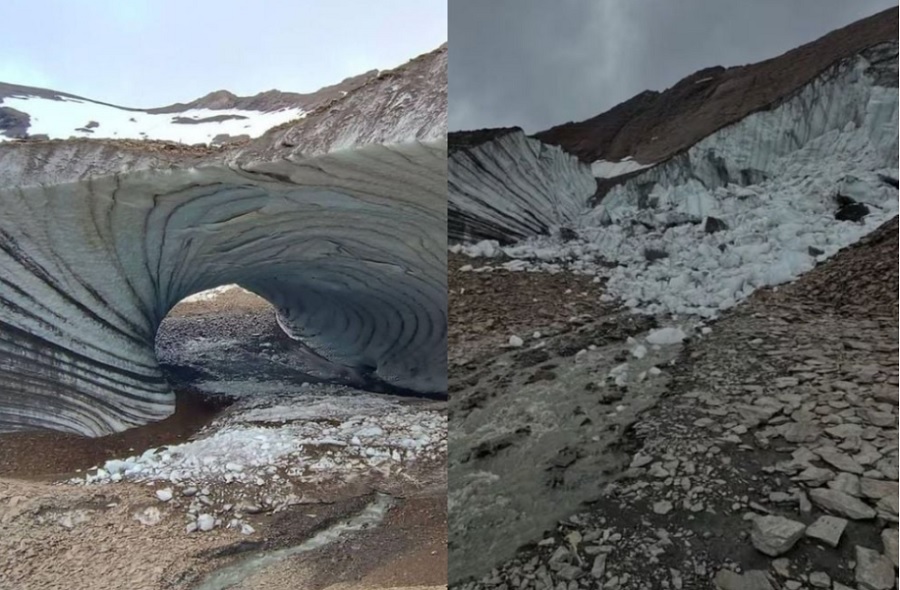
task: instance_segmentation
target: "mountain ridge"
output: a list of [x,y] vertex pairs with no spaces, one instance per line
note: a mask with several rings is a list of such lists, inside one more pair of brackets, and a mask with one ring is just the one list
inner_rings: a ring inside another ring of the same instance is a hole
[[177,102],[159,107],[130,107],[75,94],[47,88],[16,84],[0,81],[0,102],[5,98],[16,96],[31,96],[59,100],[66,98],[91,102],[128,111],[159,113],[176,113],[195,108],[218,110],[234,108],[242,108],[265,111],[293,106],[293,102],[297,102],[342,90],[346,91],[364,84],[369,79],[379,75],[381,70],[373,69],[358,75],[350,76],[334,84],[330,84],[311,92],[295,92],[272,89],[245,96],[237,95],[226,89],[215,90],[188,102]]
[[559,146],[588,163],[600,160],[619,160],[629,157],[646,164],[660,162],[691,146],[704,137],[757,111],[773,108],[828,69],[841,61],[879,44],[896,41],[898,37],[898,8],[894,7],[854,22],[772,58],[751,64],[730,67],[712,66],[694,72],[664,91],[646,90],[600,114],[580,122],[569,122],[535,133],[533,137],[545,143]]

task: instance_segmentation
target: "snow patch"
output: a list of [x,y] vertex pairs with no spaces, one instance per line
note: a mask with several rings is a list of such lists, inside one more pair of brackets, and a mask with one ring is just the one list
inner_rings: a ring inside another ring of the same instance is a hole
[[181,302],[195,302],[212,300],[225,293],[234,289],[240,289],[239,285],[225,285],[211,289],[206,290],[184,298]]
[[651,167],[654,164],[642,164],[631,159],[631,157],[627,157],[619,161],[614,161],[598,160],[591,163],[591,174],[596,178],[612,178]]
[[[273,127],[303,117],[306,112],[297,108],[266,112],[232,109],[213,110],[209,109],[192,109],[176,113],[150,113],[138,110],[130,110],[85,100],[66,98],[56,100],[33,96],[21,97],[7,97],[0,100],[0,104],[28,113],[30,117],[29,135],[47,134],[51,139],[66,139],[72,137],[84,137],[114,139],[144,139],[172,141],[186,144],[209,143],[218,135],[223,134],[234,136],[247,135],[252,138],[258,137]],[[204,119],[224,116],[237,117],[221,121],[201,121]],[[188,119],[202,122],[190,123],[176,123],[176,119]],[[93,121],[99,125],[87,130],[86,125]],[[0,134],[0,142],[11,139]]]

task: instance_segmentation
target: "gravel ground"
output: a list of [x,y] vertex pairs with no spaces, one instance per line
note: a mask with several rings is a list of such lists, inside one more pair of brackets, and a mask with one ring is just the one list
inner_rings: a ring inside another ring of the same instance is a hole
[[[657,384],[629,383],[622,393],[625,401],[650,395],[631,422],[601,421],[590,413],[579,428],[603,439],[611,423],[620,425],[608,443],[608,471],[596,470],[597,456],[575,452],[563,463],[567,473],[585,462],[593,469],[592,499],[558,517],[546,493],[523,520],[552,523],[524,542],[515,535],[496,538],[497,552],[489,557],[472,556],[454,542],[454,509],[451,503],[451,586],[461,588],[634,589],[667,588],[774,589],[829,588],[836,590],[896,587],[898,470],[897,395],[898,390],[897,259],[896,219],[859,245],[849,248],[789,286],[760,292],[705,329],[692,330],[671,364],[663,367],[668,379],[657,395],[647,392]],[[548,398],[555,409],[584,398],[581,390],[551,385],[578,373],[570,365],[551,368],[556,377],[541,391],[530,391],[515,381],[512,387],[480,387],[474,377],[451,395],[451,499],[459,479],[453,475],[457,421],[468,427],[477,412],[519,406],[519,396]],[[466,474],[479,473],[482,480],[508,477],[502,466],[513,463],[541,478],[548,466],[528,431],[487,448],[487,457],[458,464]],[[506,314],[503,293],[494,293],[484,317]],[[503,511],[488,504],[482,520],[504,527]],[[453,275],[452,289],[466,289],[472,273]],[[604,404],[613,390],[608,384],[595,388],[596,403]],[[505,350],[479,360],[482,368],[503,361]],[[567,332],[592,331],[591,322]],[[613,314],[599,319],[621,325]],[[498,430],[506,415],[494,414]],[[540,361],[523,372],[540,372]],[[571,489],[558,492],[558,498],[571,497]],[[472,532],[462,526],[459,539]]]

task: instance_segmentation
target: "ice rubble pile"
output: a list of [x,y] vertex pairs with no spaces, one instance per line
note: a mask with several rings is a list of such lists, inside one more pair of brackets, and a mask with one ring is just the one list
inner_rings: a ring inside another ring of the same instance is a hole
[[286,476],[303,481],[316,481],[375,470],[385,472],[418,460],[439,460],[446,448],[446,417],[435,411],[403,405],[390,399],[325,385],[323,394],[308,392],[301,395],[244,398],[230,414],[213,424],[195,441],[147,450],[140,455],[107,461],[71,483],[105,483],[123,481],[166,481],[182,485],[218,482],[263,485]]

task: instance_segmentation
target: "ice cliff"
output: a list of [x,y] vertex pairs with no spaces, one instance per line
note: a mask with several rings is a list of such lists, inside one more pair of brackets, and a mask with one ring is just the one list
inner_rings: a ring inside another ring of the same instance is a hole
[[[578,216],[566,241],[557,237],[532,237],[501,249],[480,244],[454,248],[472,255],[501,252],[514,260],[504,263],[506,268],[556,270],[564,267],[606,279],[607,295],[645,312],[686,314],[713,317],[760,288],[790,281],[863,236],[897,214],[898,102],[897,43],[880,43],[834,64],[807,84],[773,104],[715,132],[667,160],[622,178],[589,213]],[[846,202],[862,203],[868,212],[862,219],[842,219],[836,212]],[[566,183],[557,191],[549,190],[547,194],[565,194]]]

